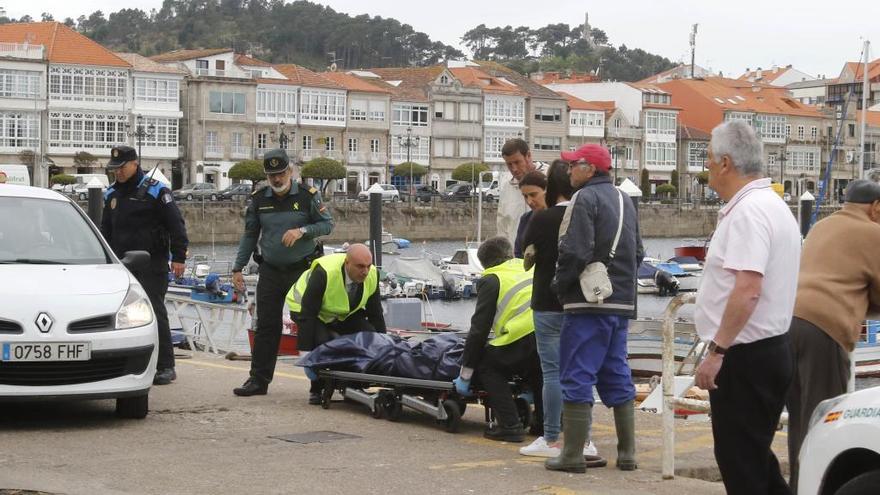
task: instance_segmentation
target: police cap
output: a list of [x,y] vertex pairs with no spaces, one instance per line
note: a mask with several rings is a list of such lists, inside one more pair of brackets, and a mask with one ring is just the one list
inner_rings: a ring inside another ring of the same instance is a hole
[[289,159],[285,150],[279,148],[270,150],[265,153],[263,162],[264,172],[267,174],[275,174],[285,172],[289,166]]
[[880,201],[880,185],[870,180],[860,179],[851,182],[846,190],[845,203],[852,203],[869,204],[875,201]]
[[111,148],[111,158],[107,165],[107,169],[116,169],[130,161],[136,161],[138,158],[137,152],[133,147],[122,145]]

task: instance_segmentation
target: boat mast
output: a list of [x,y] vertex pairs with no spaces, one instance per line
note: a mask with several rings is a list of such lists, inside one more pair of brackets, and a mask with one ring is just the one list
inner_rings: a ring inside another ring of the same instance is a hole
[[865,147],[865,143],[867,108],[867,97],[869,89],[868,72],[868,68],[870,44],[870,40],[865,40],[864,45],[863,85],[862,92],[862,109],[860,132],[860,146],[859,155],[860,177],[864,179],[865,170],[864,165]]

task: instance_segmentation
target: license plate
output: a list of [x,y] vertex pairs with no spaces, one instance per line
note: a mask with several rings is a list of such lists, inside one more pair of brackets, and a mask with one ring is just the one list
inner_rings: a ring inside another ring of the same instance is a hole
[[9,362],[34,362],[57,361],[85,361],[90,359],[90,342],[55,342],[53,343],[3,343],[0,361]]

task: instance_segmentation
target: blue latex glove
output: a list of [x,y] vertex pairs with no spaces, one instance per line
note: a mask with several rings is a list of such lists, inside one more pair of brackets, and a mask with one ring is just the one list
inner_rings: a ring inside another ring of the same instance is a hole
[[309,367],[304,367],[304,369],[305,375],[310,379],[308,380],[314,381],[318,380],[318,376],[316,372],[313,368]]
[[470,380],[465,380],[460,376],[453,380],[456,390],[461,396],[469,397],[473,395],[470,389]]

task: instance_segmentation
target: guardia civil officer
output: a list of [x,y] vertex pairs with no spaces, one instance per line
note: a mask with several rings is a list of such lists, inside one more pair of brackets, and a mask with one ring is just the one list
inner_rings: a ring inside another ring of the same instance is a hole
[[145,268],[132,271],[146,292],[151,302],[157,320],[159,347],[157,370],[153,383],[157,385],[165,385],[176,379],[174,355],[167,313],[164,300],[168,286],[169,256],[171,263],[171,270],[177,278],[183,274],[188,242],[185,224],[169,190],[165,185],[146,174],[140,167],[136,150],[128,146],[117,146],[111,149],[111,159],[107,165],[107,169],[115,172],[115,182],[104,192],[104,206],[101,227],[102,234],[118,257],[122,258],[127,251],[140,250],[148,251],[151,256],[149,265]]
[[286,152],[281,148],[266,152],[263,163],[268,184],[254,192],[246,213],[245,230],[239,245],[238,254],[233,267],[233,282],[238,290],[244,290],[244,280],[240,270],[247,263],[258,244],[262,258],[257,286],[257,325],[249,378],[242,386],[234,389],[235,394],[241,396],[265,395],[273,376],[282,329],[282,312],[287,293],[303,272],[308,269],[316,249],[315,239],[332,231],[333,223],[328,208],[323,204],[318,190],[294,181]]

